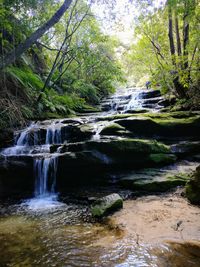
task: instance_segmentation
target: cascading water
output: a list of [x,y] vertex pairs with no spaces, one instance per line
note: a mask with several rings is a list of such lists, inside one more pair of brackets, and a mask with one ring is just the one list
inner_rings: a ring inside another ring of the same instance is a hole
[[57,169],[57,158],[55,157],[52,157],[50,158],[35,159],[34,162],[34,170],[36,182],[35,187],[35,196],[38,197],[44,197],[48,195],[55,194],[56,177]]
[[61,130],[62,129],[58,128],[52,127],[53,128],[48,128],[47,131],[46,135],[46,139],[45,143],[48,144],[60,144],[62,143]]
[[[26,205],[32,210],[48,209],[62,204],[57,201],[57,195],[55,191],[56,183],[57,163],[58,161],[56,153],[52,154],[50,152],[50,144],[60,144],[62,139],[61,134],[61,129],[63,125],[61,123],[57,123],[54,121],[49,125],[43,125],[39,123],[33,123],[23,131],[16,135],[15,142],[15,146],[4,149],[1,153],[4,157],[15,156],[28,155],[29,157],[33,157],[34,167],[35,185],[34,198],[25,202]],[[43,136],[43,139],[45,142],[42,146],[41,142],[42,138],[40,130],[42,129],[44,134],[46,130],[46,135],[45,140]]]
[[[1,153],[5,158],[16,156],[20,161],[20,156],[30,157],[33,158],[35,179],[35,198],[29,201],[29,206],[33,209],[37,209],[42,207],[51,206],[53,201],[57,201],[57,196],[55,192],[58,153],[61,152],[51,153],[51,145],[55,144],[57,145],[61,145],[66,142],[71,133],[68,130],[73,132],[72,127],[75,126],[74,134],[76,135],[77,121],[72,119],[68,120],[61,119],[59,120],[51,120],[31,123],[28,127],[16,135],[15,142],[15,146],[4,149]],[[147,93],[147,91],[136,88],[130,88],[126,90],[119,90],[104,103],[110,110],[100,113],[97,115],[102,116],[113,114],[126,112],[127,110],[142,109],[144,100],[141,93]],[[96,122],[96,117],[92,116],[83,117],[78,121],[82,124],[91,124],[94,130],[94,134],[88,138],[96,141],[102,139],[101,130],[108,124],[109,126],[109,121]],[[102,158],[104,155],[96,155]],[[104,159],[105,163],[108,159]],[[67,122],[70,126],[68,127]]]
[[130,101],[128,103],[124,108],[125,111],[130,110],[135,110],[142,109],[143,107],[142,103],[143,104],[142,98],[140,96],[141,90],[137,90],[139,89],[135,90],[132,92]]
[[57,196],[55,188],[56,186],[57,164],[57,158],[54,154],[54,156],[46,158],[36,158],[34,161],[35,186],[35,193],[34,191],[35,196],[33,199],[26,201],[25,205],[28,205],[29,209],[34,210],[43,210],[57,207],[63,204],[57,201],[58,194]]

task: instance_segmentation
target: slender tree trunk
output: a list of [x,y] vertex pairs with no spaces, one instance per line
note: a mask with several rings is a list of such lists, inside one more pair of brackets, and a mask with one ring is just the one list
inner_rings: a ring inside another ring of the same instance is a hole
[[188,58],[188,53],[189,37],[189,24],[188,19],[189,11],[189,7],[187,3],[187,0],[185,2],[185,11],[183,21],[183,48],[184,64],[184,69],[187,70],[189,65]]
[[182,55],[181,41],[180,39],[179,24],[178,18],[177,11],[175,11],[175,26],[176,34],[177,48],[177,53],[179,57]]
[[172,10],[170,4],[168,4],[168,34],[170,47],[170,51],[172,59],[172,62],[174,66],[176,66],[175,55],[175,47],[174,43],[173,28],[172,12]]
[[69,7],[72,1],[73,0],[65,0],[63,4],[57,11],[49,20],[33,33],[32,33],[30,37],[27,38],[24,42],[20,44],[15,48],[7,55],[6,54],[4,58],[1,58],[0,66],[0,70],[5,68],[9,65],[13,63],[18,59],[19,59],[21,55],[31,47],[38,39],[42,37],[45,32],[46,32],[58,22],[64,14]]
[[182,85],[179,81],[179,79],[176,62],[175,48],[173,32],[173,22],[172,13],[172,9],[170,1],[168,1],[168,34],[169,40],[170,50],[172,61],[172,63],[175,69],[172,74],[172,75],[176,75],[174,79],[173,78],[173,83],[176,91],[181,98],[187,98],[187,96],[184,89]]

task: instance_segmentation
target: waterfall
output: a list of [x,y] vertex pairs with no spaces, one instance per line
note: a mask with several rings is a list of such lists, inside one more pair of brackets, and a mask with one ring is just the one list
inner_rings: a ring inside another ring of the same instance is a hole
[[33,142],[34,144],[37,143],[38,137],[37,133],[32,129],[36,128],[36,124],[35,123],[31,123],[30,126],[20,133],[15,139],[15,145],[18,146],[28,146],[31,141],[31,134],[29,133],[33,132],[33,136],[34,140]]
[[36,159],[34,161],[34,170],[36,183],[35,184],[35,197],[37,197],[41,198],[47,196],[51,196],[49,195],[55,194],[56,177],[57,169],[57,157],[50,157],[52,158],[48,158]]
[[51,127],[53,128],[48,128],[47,130],[45,143],[48,144],[61,144],[62,142],[61,132],[61,128],[57,128]]
[[132,94],[131,98],[127,105],[125,106],[124,110],[141,109],[143,108],[142,103],[142,99],[141,101],[140,95],[141,91],[139,90],[135,90]]
[[58,196],[55,189],[56,185],[56,180],[57,168],[58,158],[55,156],[52,157],[44,158],[38,158],[34,160],[35,187],[34,198],[28,200],[23,203],[27,206],[29,210],[36,211],[36,212],[53,209],[65,205],[57,200]]

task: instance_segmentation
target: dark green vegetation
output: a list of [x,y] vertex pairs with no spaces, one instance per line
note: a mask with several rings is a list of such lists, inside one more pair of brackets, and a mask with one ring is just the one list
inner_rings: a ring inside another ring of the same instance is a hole
[[[0,87],[0,129],[9,126],[17,126],[26,119],[39,119],[59,117],[63,117],[76,112],[91,112],[97,110],[90,107],[99,103],[100,99],[110,93],[114,92],[116,83],[123,80],[120,65],[117,61],[114,54],[114,49],[118,45],[118,41],[102,33],[99,25],[92,13],[89,6],[84,2],[76,0],[72,1],[65,1],[65,3],[73,2],[61,17],[59,8],[63,7],[56,1],[51,0],[47,1],[16,1],[1,1],[0,10],[0,19],[1,23],[0,32],[0,54],[1,64]],[[24,52],[19,56],[17,54],[18,47],[26,42],[28,38],[35,34],[36,29],[40,29],[53,15],[58,9],[60,18],[59,22],[51,25],[45,34],[35,40],[31,46],[24,48]],[[15,59],[12,64],[7,64],[10,58],[15,47]]]
[[199,30],[200,20],[199,22],[200,10],[199,1],[195,0],[167,0],[165,5],[160,8],[154,8],[154,11],[149,7],[150,1],[140,1],[140,7],[142,10],[142,14],[139,18],[139,21],[135,31],[135,37],[138,41],[131,46],[130,50],[127,51],[124,63],[129,74],[135,82],[144,83],[145,79],[149,79],[154,86],[161,86],[163,92],[167,92],[170,94],[175,94],[179,99],[180,106],[184,107],[185,109],[194,107],[199,109],[200,81],[199,66],[200,47]]
[[[199,9],[198,1],[192,0],[169,0],[159,8],[149,9],[149,1],[138,1],[140,8],[140,16],[136,23],[135,37],[136,43],[127,47],[116,38],[103,34],[99,23],[92,13],[89,2],[76,0],[66,0],[62,3],[52,0],[41,1],[37,0],[30,1],[2,0],[0,6],[0,68],[1,72],[0,79],[0,128],[18,126],[28,119],[39,119],[63,117],[76,112],[86,113],[99,110],[92,107],[99,103],[102,98],[113,92],[118,84],[124,81],[124,71],[132,84],[137,83],[144,85],[147,80],[151,81],[153,87],[159,85],[164,93],[168,92],[180,99],[174,109],[199,109],[199,43]],[[104,1],[109,6],[115,5],[115,1]],[[124,52],[119,55],[115,53],[118,49]],[[98,0],[98,5],[103,4]]]

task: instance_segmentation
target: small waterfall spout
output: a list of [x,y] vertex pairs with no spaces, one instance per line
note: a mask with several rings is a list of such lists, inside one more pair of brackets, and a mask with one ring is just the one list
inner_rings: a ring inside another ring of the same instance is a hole
[[38,197],[43,197],[48,196],[53,194],[55,195],[56,176],[57,170],[57,158],[55,157],[50,157],[52,158],[35,159],[34,166],[35,177],[36,181],[35,188],[35,196]]
[[46,138],[46,139],[45,143],[48,144],[61,144],[62,142],[61,132],[61,128],[56,128],[52,127],[51,129],[51,127],[47,129]]
[[34,163],[35,183],[35,198],[34,198],[30,200],[25,203],[28,207],[30,210],[37,211],[53,209],[61,206],[64,203],[59,202],[57,199],[58,196],[55,189],[56,183],[57,165],[58,159],[55,155],[54,157],[47,158],[35,159]]

